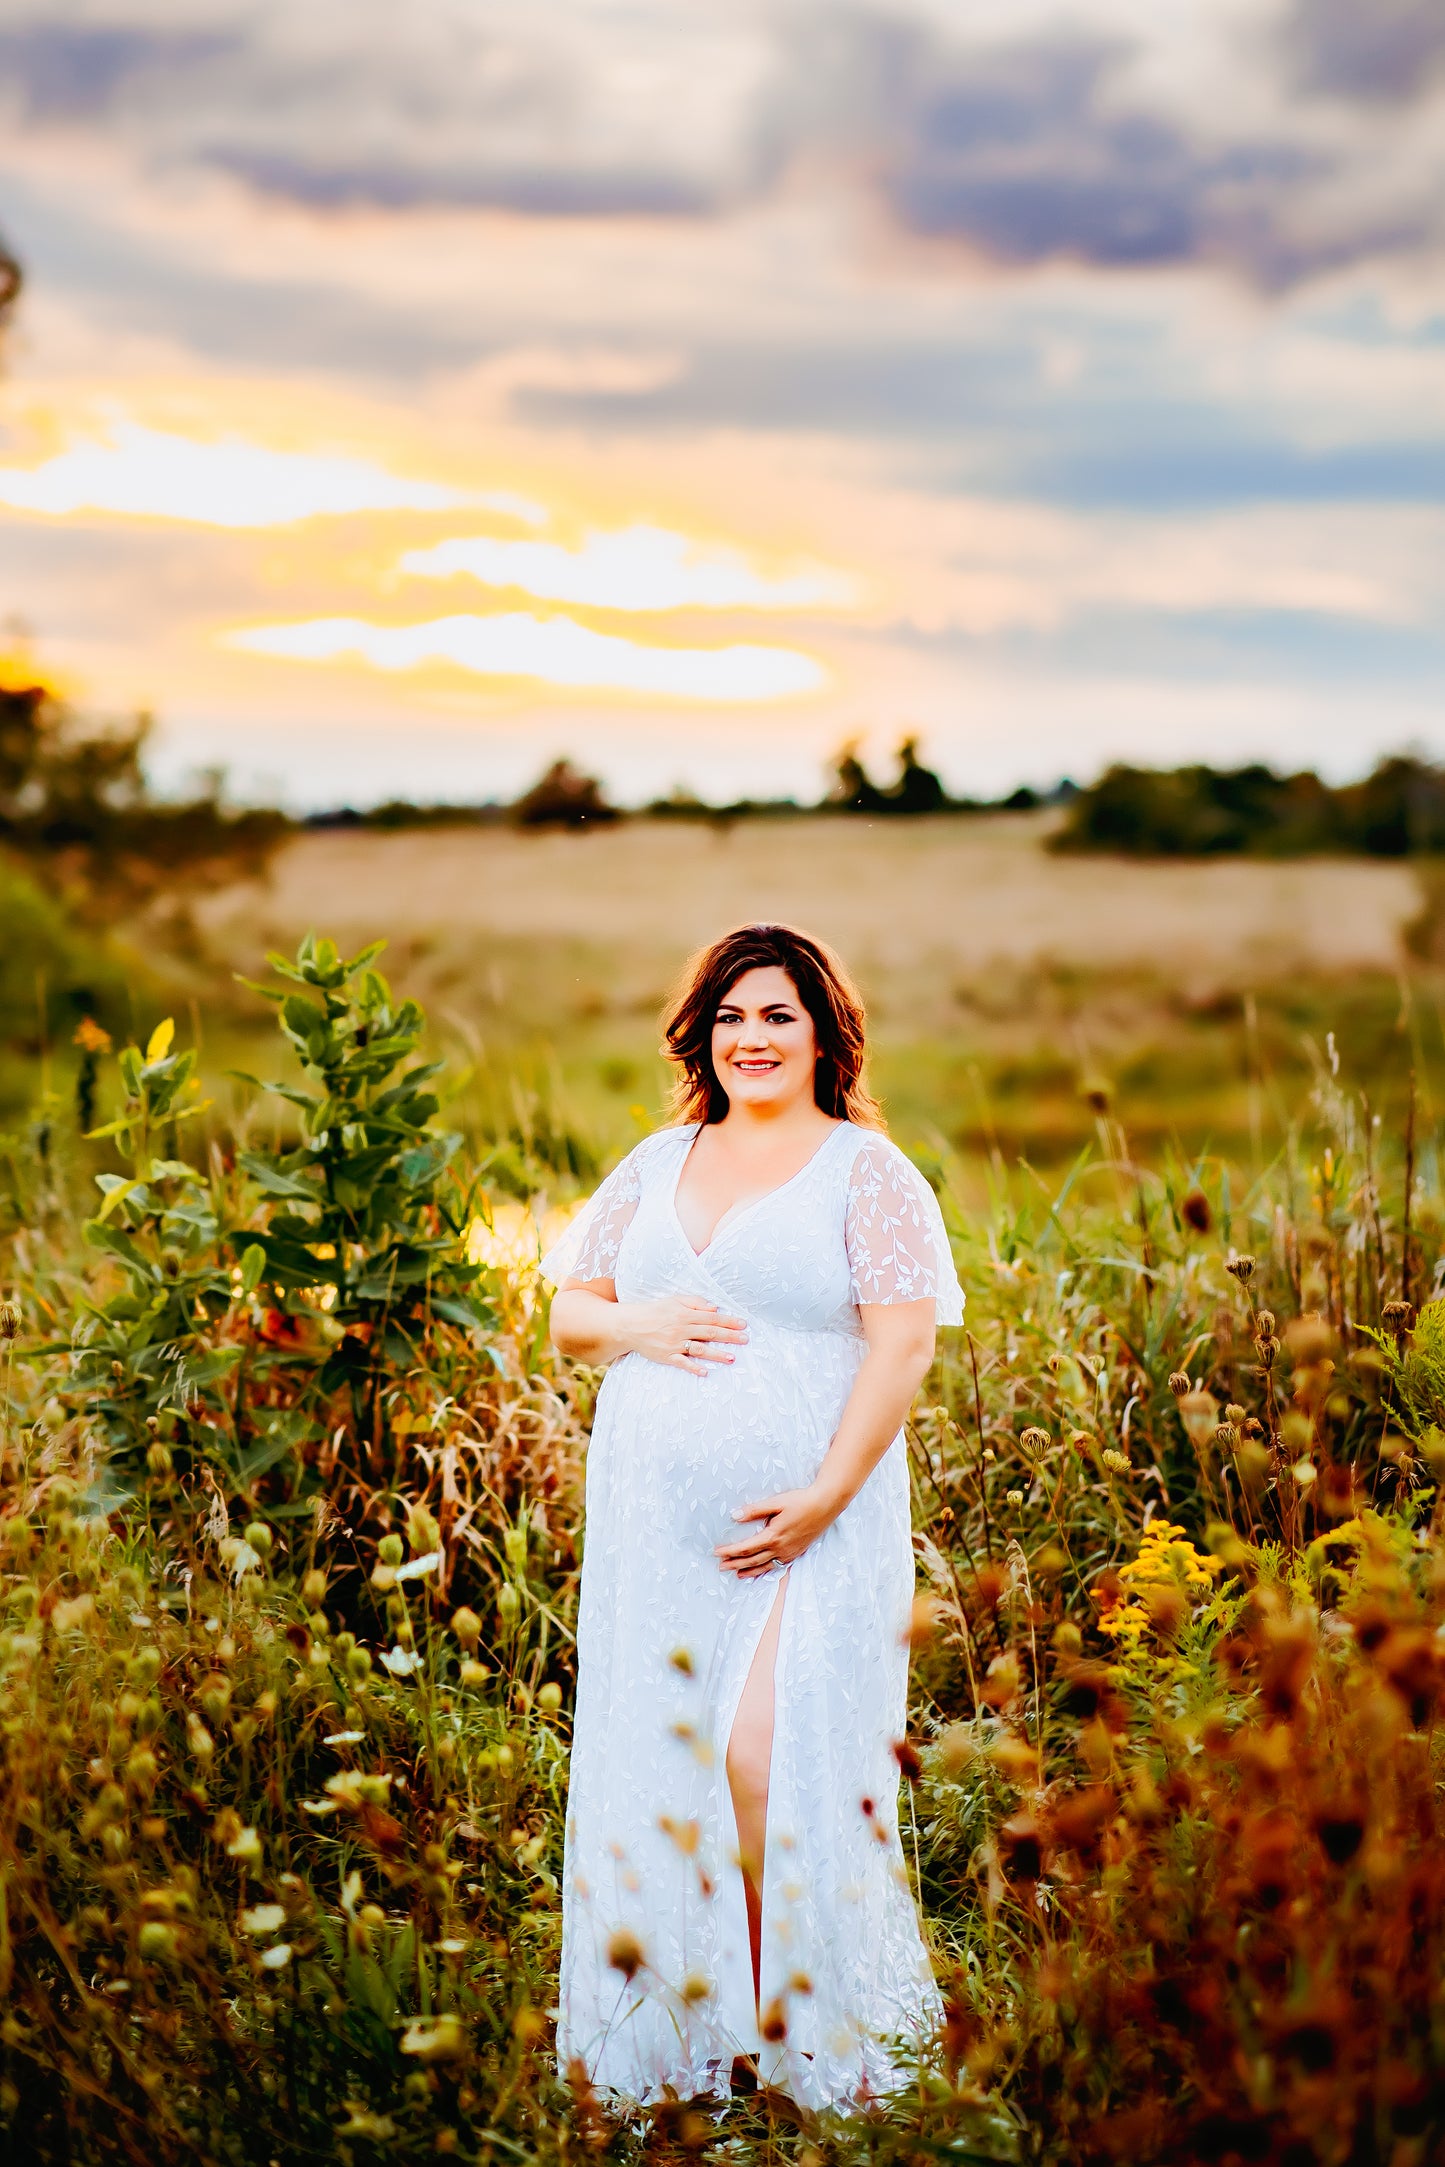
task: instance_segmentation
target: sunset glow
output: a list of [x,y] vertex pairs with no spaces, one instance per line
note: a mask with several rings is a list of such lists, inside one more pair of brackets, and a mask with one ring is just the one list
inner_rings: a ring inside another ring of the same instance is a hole
[[565,752],[628,804],[686,785],[709,798],[821,794],[845,741],[882,777],[906,735],[959,796],[1088,778],[1110,762],[1310,765],[1343,780],[1404,745],[1445,753],[1445,190],[1445,16],[1427,0],[1231,0],[1229,7],[878,0],[818,17],[775,0],[705,11],[649,0],[301,9],[237,0],[218,18],[198,0],[21,1],[0,41],[0,238],[26,275],[0,359],[0,618],[23,630],[41,668],[97,713],[155,712],[148,756],[166,786],[220,763],[237,795],[324,805],[343,783],[352,797],[508,798]]
[[543,508],[509,492],[471,492],[395,474],[364,458],[280,451],[233,436],[202,442],[118,418],[101,441],[81,441],[35,467],[0,466],[0,503],[14,510],[56,516],[95,511],[239,529],[271,527],[322,515],[343,516],[366,511],[437,511],[463,507],[487,508],[535,524],[547,517]]
[[253,653],[312,662],[359,660],[382,672],[399,673],[442,662],[479,676],[528,679],[556,686],[639,693],[707,703],[736,704],[776,700],[815,691],[824,681],[824,672],[810,656],[787,649],[746,645],[699,649],[653,646],[594,631],[567,618],[541,619],[521,613],[483,617],[459,615],[413,625],[389,627],[350,617],[241,630],[230,635],[228,645]]
[[773,578],[759,572],[740,551],[693,544],[686,536],[644,523],[613,532],[590,531],[578,549],[537,540],[453,539],[403,556],[400,570],[436,579],[464,575],[497,589],[515,588],[543,599],[629,612],[670,611],[684,608],[778,610],[846,607],[857,595],[856,582],[840,573],[817,567]]

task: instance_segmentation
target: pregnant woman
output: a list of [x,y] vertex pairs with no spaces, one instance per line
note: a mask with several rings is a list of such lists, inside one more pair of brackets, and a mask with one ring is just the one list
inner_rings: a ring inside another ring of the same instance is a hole
[[745,2071],[812,2108],[857,2104],[897,2086],[900,2064],[934,2027],[938,2006],[897,1831],[912,1568],[903,1420],[933,1357],[936,1323],[959,1324],[963,1303],[935,1196],[886,1135],[863,1083],[863,1012],[839,963],[821,944],[790,928],[761,924],[728,934],[700,956],[665,1028],[683,1120],[637,1145],[542,1262],[555,1286],[551,1333],[562,1352],[607,1367],[589,1452],[576,1718],[567,1825],[559,2053],[564,2068],[621,2098],[725,2096]]

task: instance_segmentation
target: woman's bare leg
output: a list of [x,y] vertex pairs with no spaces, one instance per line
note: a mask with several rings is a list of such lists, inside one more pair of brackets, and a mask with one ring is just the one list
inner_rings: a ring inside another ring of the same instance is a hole
[[755,1995],[759,1997],[763,1881],[770,1772],[774,1724],[774,1677],[787,1582],[785,1575],[764,1628],[736,1712],[726,1754],[726,1769],[733,1803],[745,1892]]

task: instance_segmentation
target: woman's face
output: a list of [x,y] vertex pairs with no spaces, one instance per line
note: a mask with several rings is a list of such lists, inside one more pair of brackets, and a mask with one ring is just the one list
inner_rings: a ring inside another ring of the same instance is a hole
[[813,1022],[789,976],[779,967],[765,967],[747,971],[731,986],[715,1013],[711,1046],[714,1071],[730,1102],[779,1110],[798,1099],[813,1102],[817,1041]]

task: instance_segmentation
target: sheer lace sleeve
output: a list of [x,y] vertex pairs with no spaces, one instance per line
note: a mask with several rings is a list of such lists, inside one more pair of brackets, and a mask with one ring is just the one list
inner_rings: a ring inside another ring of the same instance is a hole
[[622,1239],[634,1216],[641,1197],[644,1171],[654,1138],[648,1138],[634,1148],[602,1182],[539,1261],[540,1275],[555,1286],[572,1277],[588,1280],[613,1278]]
[[933,1296],[938,1324],[961,1324],[965,1299],[958,1281],[940,1208],[931,1187],[905,1155],[884,1137],[868,1137],[852,1162],[845,1221],[845,1236],[850,1268],[851,1299],[857,1304],[891,1304]]

